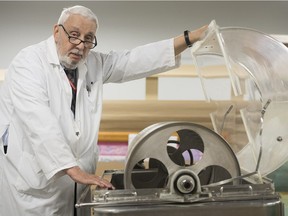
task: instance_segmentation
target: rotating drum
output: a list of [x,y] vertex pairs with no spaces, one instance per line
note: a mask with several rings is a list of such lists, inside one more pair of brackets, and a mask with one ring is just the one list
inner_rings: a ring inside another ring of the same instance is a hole
[[[169,188],[172,193],[178,193],[183,194],[199,192],[202,186],[207,185],[229,179],[240,177],[240,169],[237,158],[227,142],[223,138],[213,131],[203,126],[188,122],[162,122],[150,126],[146,128],[137,135],[132,142],[129,148],[125,167],[124,178],[124,186],[126,189],[149,188]],[[239,184],[238,180],[234,180],[232,184]]]

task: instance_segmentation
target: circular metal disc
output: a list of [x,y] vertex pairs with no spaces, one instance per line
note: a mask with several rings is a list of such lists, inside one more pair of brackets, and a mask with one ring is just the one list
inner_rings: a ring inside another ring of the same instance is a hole
[[[129,148],[124,173],[124,186],[126,189],[143,188],[154,188],[156,184],[152,181],[156,181],[166,182],[160,187],[169,187],[169,178],[177,171],[184,168],[192,171],[199,177],[201,185],[204,185],[240,176],[240,168],[238,162],[234,153],[227,142],[223,138],[213,131],[203,126],[188,122],[163,122],[149,126],[139,133],[132,142]],[[161,173],[162,177],[152,177],[149,181],[145,180],[141,183],[143,176],[148,176],[145,174],[137,180],[137,185],[134,181],[132,175],[137,165],[146,159],[154,161],[158,161],[158,165],[154,166],[157,172]],[[167,178],[166,181],[163,181],[163,177]]]

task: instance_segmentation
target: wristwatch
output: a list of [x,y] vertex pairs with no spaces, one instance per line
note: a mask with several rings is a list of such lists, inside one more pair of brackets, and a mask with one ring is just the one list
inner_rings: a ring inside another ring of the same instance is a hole
[[190,31],[189,30],[185,30],[184,32],[184,36],[187,47],[192,47],[193,44],[190,42],[189,35]]

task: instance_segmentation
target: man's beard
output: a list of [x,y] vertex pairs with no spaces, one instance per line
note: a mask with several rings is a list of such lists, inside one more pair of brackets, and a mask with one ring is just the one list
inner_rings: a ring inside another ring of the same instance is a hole
[[[85,60],[85,57],[82,58],[79,62],[75,62],[71,60],[67,54],[65,55],[59,55],[59,60],[62,66],[63,65],[65,68],[70,69],[75,69],[79,66],[78,65],[82,64]],[[71,52],[74,53],[79,53],[79,51],[72,50]],[[83,54],[82,55],[83,57]]]

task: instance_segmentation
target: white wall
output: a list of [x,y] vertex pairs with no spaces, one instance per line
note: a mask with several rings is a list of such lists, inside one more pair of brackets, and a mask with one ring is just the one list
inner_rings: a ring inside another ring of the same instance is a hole
[[[107,52],[112,49],[119,50],[131,48],[135,46],[155,41],[172,37],[181,34],[186,29],[195,29],[215,19],[218,25],[222,27],[229,26],[239,26],[253,28],[269,34],[273,34],[288,35],[288,27],[287,23],[288,17],[288,2],[282,1],[257,1],[253,2],[247,1],[139,1],[84,1],[80,2],[74,1],[36,1],[28,2],[22,1],[12,2],[14,1],[4,2],[0,1],[0,27],[1,31],[0,38],[1,43],[0,64],[0,68],[7,68],[10,62],[20,49],[31,44],[38,42],[50,36],[52,32],[53,24],[57,22],[58,17],[63,7],[79,4],[90,7],[98,16],[100,23],[100,28],[97,36],[99,45],[95,49],[103,52]],[[105,90],[105,99],[144,99],[145,84],[143,79],[138,81],[126,83],[125,85],[108,85]],[[185,64],[193,64],[187,51],[183,55]],[[202,98],[202,93],[199,92],[194,98]]]

